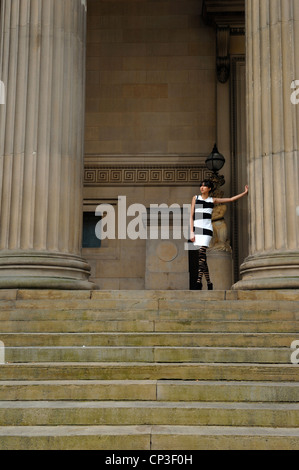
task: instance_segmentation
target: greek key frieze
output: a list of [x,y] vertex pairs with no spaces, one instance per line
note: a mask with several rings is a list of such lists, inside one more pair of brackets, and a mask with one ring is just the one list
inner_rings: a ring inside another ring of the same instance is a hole
[[134,166],[118,166],[85,166],[84,173],[84,186],[92,186],[134,185],[147,185],[151,186],[156,185],[189,185],[198,185],[199,181],[211,175],[204,165],[168,166]]

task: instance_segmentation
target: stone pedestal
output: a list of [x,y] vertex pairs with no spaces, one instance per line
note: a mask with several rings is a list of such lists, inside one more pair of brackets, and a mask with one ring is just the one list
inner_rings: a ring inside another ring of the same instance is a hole
[[298,167],[299,106],[291,103],[292,82],[299,77],[299,5],[297,0],[246,0],[247,67],[247,123],[248,139],[247,148],[249,175],[249,241],[250,247],[249,255],[241,267],[242,280],[235,285],[235,289],[283,289],[299,287],[299,221],[296,215],[296,207],[299,203],[298,178]]
[[[207,254],[207,259],[211,281],[214,287],[214,290],[230,290],[233,282],[232,279],[232,252],[223,251],[209,250]],[[205,285],[205,280],[203,280],[203,284]]]
[[146,263],[145,284],[145,288],[151,290],[159,289],[164,290],[189,290],[188,252],[184,250],[184,241],[180,240],[147,240],[146,249]]
[[180,210],[174,213],[173,220],[170,220],[168,210],[166,210],[166,217],[163,223],[163,212],[160,220],[154,217],[149,217],[147,221],[146,259],[145,288],[151,290],[159,289],[164,290],[189,290],[189,271],[188,250],[185,250],[185,240],[182,233],[182,227],[181,214]]
[[81,257],[82,217],[82,192],[85,74],[86,6],[83,0],[2,0],[1,20],[3,26],[1,48],[2,55],[0,77],[6,88],[6,104],[0,106],[0,288],[75,288],[90,289],[93,285],[88,282],[89,266]]

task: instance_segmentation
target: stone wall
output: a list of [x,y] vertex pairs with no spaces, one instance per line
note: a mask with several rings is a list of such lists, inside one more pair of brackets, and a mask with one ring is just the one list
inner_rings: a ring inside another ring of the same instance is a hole
[[153,0],[126,1],[112,0],[106,1],[88,0],[87,41],[87,62],[86,127],[85,148],[86,154],[162,154],[196,154],[209,152],[215,136],[215,37],[213,29],[205,27],[201,18],[201,0],[171,0],[158,2]]

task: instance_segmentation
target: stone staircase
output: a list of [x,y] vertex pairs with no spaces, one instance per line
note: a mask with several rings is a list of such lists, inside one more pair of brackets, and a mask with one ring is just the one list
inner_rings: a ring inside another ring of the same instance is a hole
[[226,292],[162,291],[56,291],[2,290],[0,294],[0,340],[4,343],[5,363],[0,365],[0,450],[13,449],[35,450],[44,449],[165,450],[233,449],[299,449],[299,365],[291,363],[291,343],[299,338],[299,291]]

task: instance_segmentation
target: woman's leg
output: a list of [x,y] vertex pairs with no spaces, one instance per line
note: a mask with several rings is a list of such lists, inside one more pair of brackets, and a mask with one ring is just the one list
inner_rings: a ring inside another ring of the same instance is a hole
[[206,256],[207,247],[200,247],[199,252],[198,274],[197,284],[202,285],[202,278],[204,275],[208,285],[208,287],[213,285],[212,284],[210,280],[209,271],[207,263],[207,254]]

